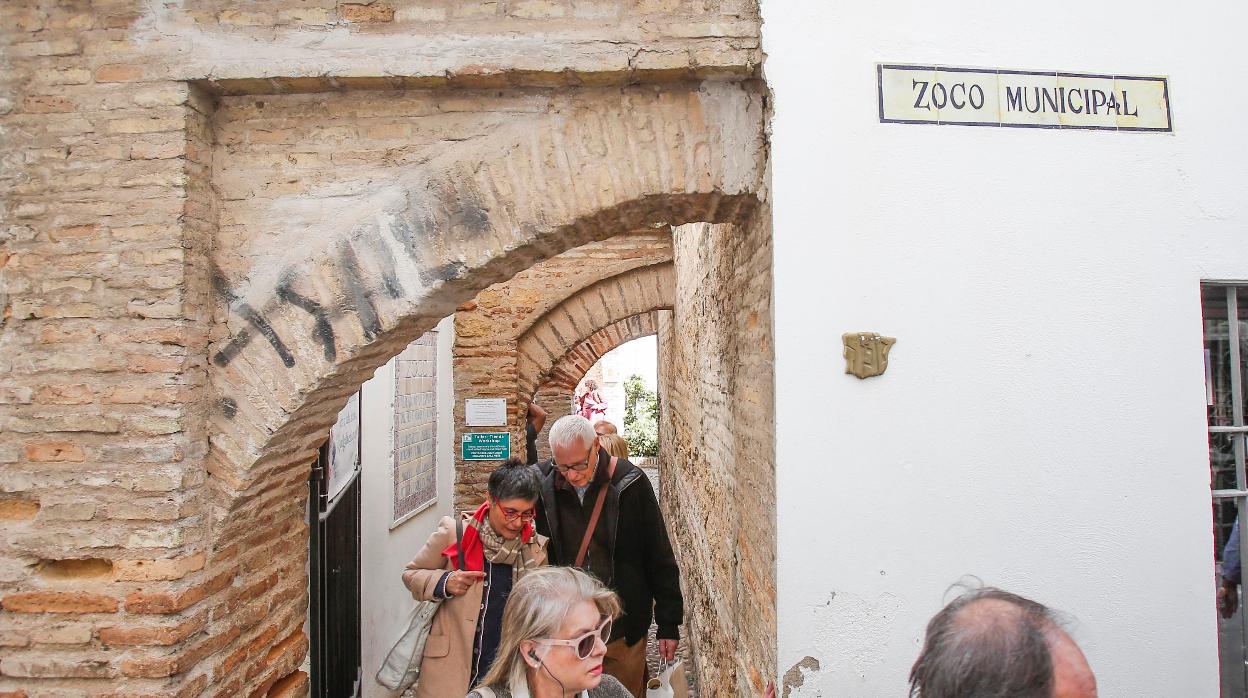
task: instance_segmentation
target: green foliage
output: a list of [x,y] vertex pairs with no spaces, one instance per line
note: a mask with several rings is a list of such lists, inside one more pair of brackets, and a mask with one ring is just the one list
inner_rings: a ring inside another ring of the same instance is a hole
[[659,453],[658,424],[659,406],[658,399],[654,392],[647,389],[640,375],[634,374],[625,379],[625,414],[623,430],[623,437],[628,444],[631,456],[657,457]]

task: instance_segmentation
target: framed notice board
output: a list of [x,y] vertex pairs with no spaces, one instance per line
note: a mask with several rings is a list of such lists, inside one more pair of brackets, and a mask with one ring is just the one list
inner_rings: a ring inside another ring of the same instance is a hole
[[436,376],[437,331],[430,331],[411,344],[395,359],[394,374],[395,386],[393,432],[393,527],[435,503],[437,499],[436,436],[437,431]]

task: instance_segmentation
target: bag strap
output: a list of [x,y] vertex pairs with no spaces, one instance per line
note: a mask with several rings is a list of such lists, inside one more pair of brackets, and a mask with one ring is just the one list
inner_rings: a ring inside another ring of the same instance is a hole
[[586,556],[590,542],[600,516],[605,501],[606,495],[612,480],[618,459],[613,456],[609,462],[606,481],[599,490],[592,514],[576,557],[574,566],[580,569]]
[[461,571],[465,569],[463,550],[463,518],[462,514],[457,513],[456,517],[456,543],[457,569]]

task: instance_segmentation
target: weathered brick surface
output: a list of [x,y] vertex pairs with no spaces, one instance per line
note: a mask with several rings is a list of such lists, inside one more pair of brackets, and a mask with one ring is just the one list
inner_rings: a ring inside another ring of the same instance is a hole
[[[616,307],[616,297],[603,301],[603,291],[619,291],[619,286],[601,283],[604,278],[636,279],[633,274],[646,273],[671,261],[671,236],[667,231],[626,234],[575,248],[520,272],[508,281],[492,285],[458,308],[455,316],[454,375],[456,399],[456,424],[463,425],[463,400],[480,397],[505,397],[508,402],[508,420],[516,455],[523,455],[524,441],[523,420],[536,389],[538,363],[527,360],[520,350],[521,339],[535,332],[544,338],[542,346],[562,356],[564,343],[580,341],[613,319],[607,309]],[[460,506],[469,506],[482,495],[481,487],[491,465],[461,462],[457,462],[456,499]],[[652,302],[643,296],[636,296],[633,304]],[[577,309],[576,319],[567,313],[570,308]],[[551,339],[552,324],[558,340]],[[647,286],[654,286],[647,275]]]
[[0,538],[0,693],[155,696],[299,694],[307,688],[297,671],[298,641],[272,657],[271,650],[301,627],[306,610],[304,492],[308,461],[343,399],[397,349],[487,286],[566,250],[633,231],[695,221],[745,221],[756,212],[764,162],[757,9],[746,0],[528,0],[508,3],[390,0],[154,3],[126,0],[91,3],[16,0],[5,4],[0,29],[0,188],[0,512],[7,534]]
[[662,502],[666,517],[676,521],[672,528],[681,559],[682,579],[701,689],[705,695],[758,695],[775,672],[775,536],[773,392],[771,334],[771,254],[769,218],[761,216],[747,226],[688,225],[675,230],[676,302],[673,311],[659,313],[661,426]]
[[548,411],[549,418],[538,438],[538,456],[543,459],[551,457],[548,439],[550,427],[558,418],[573,412],[576,387],[590,372],[599,359],[612,350],[630,341],[657,334],[657,315],[661,310],[629,317],[594,333],[560,358],[555,364],[536,393],[536,401]]

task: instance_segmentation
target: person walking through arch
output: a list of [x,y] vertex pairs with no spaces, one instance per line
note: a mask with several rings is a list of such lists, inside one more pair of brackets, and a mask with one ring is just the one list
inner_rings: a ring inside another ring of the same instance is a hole
[[588,420],[591,424],[605,419],[608,405],[598,389],[598,385],[595,380],[591,379],[585,381],[585,392],[578,398],[579,411],[580,415]]
[[554,457],[542,464],[543,476],[538,507],[537,530],[552,539],[548,548],[551,564],[570,566],[588,571],[621,596],[624,613],[613,626],[603,670],[620,680],[636,698],[644,698],[646,677],[646,637],[652,620],[656,621],[659,655],[670,662],[676,656],[683,613],[683,599],[679,582],[679,570],[653,487],[643,472],[624,458],[613,458],[602,448],[590,422],[577,414],[557,419],[548,435]]
[[[403,582],[417,600],[445,599],[434,615],[424,653],[414,698],[441,698],[465,695],[470,687],[476,685],[494,660],[501,636],[503,614],[514,584],[547,562],[547,537],[536,533],[534,524],[541,483],[537,469],[512,457],[489,475],[487,500],[473,512],[462,512],[462,542],[456,545],[456,522],[451,516],[443,517],[438,527],[402,574]],[[456,562],[462,550],[464,570],[458,570]]]

